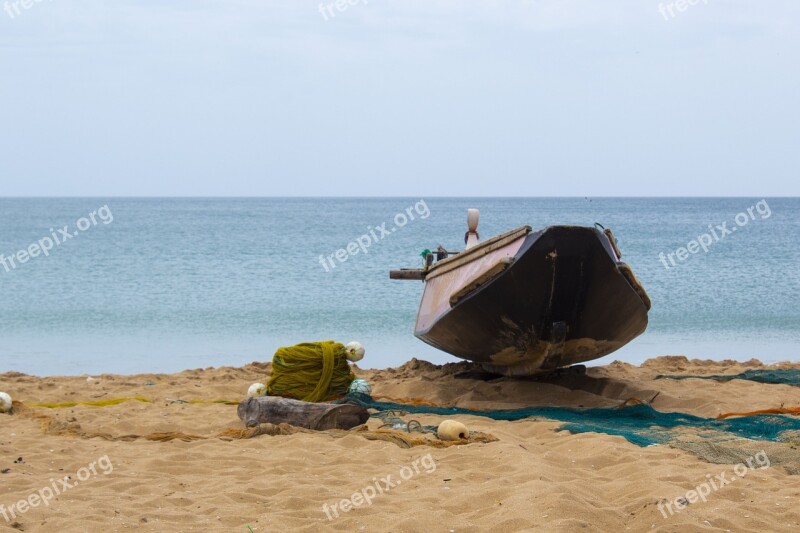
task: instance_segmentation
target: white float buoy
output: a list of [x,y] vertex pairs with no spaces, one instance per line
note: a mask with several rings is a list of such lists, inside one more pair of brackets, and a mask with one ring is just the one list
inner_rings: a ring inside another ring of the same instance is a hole
[[247,397],[254,397],[265,396],[267,393],[267,389],[265,384],[261,383],[253,383],[249,388],[247,393]]
[[4,392],[0,392],[0,413],[6,413],[10,412],[13,406],[12,399],[10,395]]
[[463,423],[453,420],[444,420],[438,427],[437,432],[437,436],[440,440],[447,441],[456,441],[469,438],[469,431]]
[[465,248],[469,249],[478,244],[480,239],[477,229],[479,222],[479,210],[472,208],[468,210],[468,230],[465,236]]
[[372,396],[371,395],[372,389],[370,384],[366,380],[362,379],[356,379],[352,381],[348,393],[358,393]]
[[354,362],[360,361],[364,357],[365,353],[365,348],[360,342],[356,341],[352,341],[345,346],[347,353],[346,357],[349,361]]

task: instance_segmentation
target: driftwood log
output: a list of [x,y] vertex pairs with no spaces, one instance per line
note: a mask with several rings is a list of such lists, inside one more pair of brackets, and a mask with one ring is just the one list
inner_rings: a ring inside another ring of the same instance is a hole
[[369,419],[369,414],[365,408],[359,405],[351,404],[311,403],[286,398],[269,396],[247,398],[238,405],[238,415],[248,428],[264,423],[278,424],[283,423],[314,430],[349,429],[365,423]]

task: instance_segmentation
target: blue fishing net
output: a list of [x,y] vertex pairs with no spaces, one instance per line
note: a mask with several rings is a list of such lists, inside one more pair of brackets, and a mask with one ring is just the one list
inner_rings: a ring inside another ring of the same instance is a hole
[[489,418],[494,420],[511,421],[533,418],[541,418],[563,422],[557,429],[578,433],[593,432],[623,437],[633,444],[640,446],[671,443],[689,432],[695,437],[719,440],[728,440],[743,438],[755,441],[766,441],[779,442],[793,435],[788,432],[800,432],[800,419],[784,415],[750,416],[722,420],[705,418],[683,413],[660,412],[645,404],[616,408],[569,408],[546,406],[529,407],[512,410],[494,410],[480,411],[456,407],[441,407],[377,401],[367,394],[352,393],[338,401],[355,403],[382,413],[389,411],[403,412],[411,414],[428,414],[444,416],[469,415]]
[[747,380],[761,383],[772,384],[783,384],[796,386],[800,386],[800,369],[789,369],[757,370],[750,370],[734,375],[658,375],[655,379],[672,379],[676,380],[695,379],[704,379],[720,381],[728,381],[736,379]]

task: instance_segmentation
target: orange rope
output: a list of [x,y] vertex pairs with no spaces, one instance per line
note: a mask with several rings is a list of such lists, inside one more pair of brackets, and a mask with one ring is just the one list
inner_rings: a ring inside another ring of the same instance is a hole
[[720,414],[716,419],[725,419],[730,417],[749,416],[768,414],[787,414],[800,415],[800,407],[793,407],[791,408],[774,408],[741,413],[730,413]]

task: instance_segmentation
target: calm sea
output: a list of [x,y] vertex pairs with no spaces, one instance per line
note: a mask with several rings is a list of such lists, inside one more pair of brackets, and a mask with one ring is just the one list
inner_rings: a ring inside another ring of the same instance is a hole
[[[415,356],[439,363],[457,360],[414,339],[412,329],[423,284],[388,280],[389,269],[420,265],[420,251],[442,244],[450,250],[463,247],[467,207],[481,209],[480,233],[484,238],[526,223],[538,227],[554,224],[604,225],[614,230],[624,255],[654,300],[647,333],[600,363],[618,359],[635,362],[657,355],[680,354],[705,358],[759,358],[766,361],[800,359],[800,199],[770,198],[645,199],[439,198],[337,199],[86,199],[0,199],[0,320],[0,371],[14,370],[44,375],[113,372],[159,372],[269,360],[278,346],[316,339],[360,340],[368,347],[364,367],[396,366]],[[701,249],[680,261],[676,251],[705,232],[714,240],[706,253]],[[361,238],[369,253],[349,253],[348,244]],[[31,248],[35,256],[22,263],[17,252]],[[52,244],[47,257],[39,250]]]

